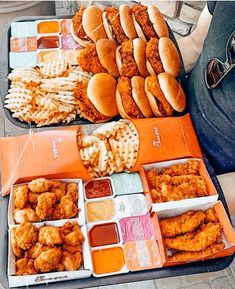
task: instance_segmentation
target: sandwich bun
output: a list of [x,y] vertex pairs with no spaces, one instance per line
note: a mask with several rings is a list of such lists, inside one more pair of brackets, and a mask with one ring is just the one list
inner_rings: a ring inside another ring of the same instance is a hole
[[113,117],[119,114],[115,100],[116,80],[110,75],[106,73],[98,73],[91,78],[88,84],[87,91],[87,95],[89,99],[93,104],[98,111],[104,115],[108,117]]
[[153,27],[157,34],[159,38],[164,37],[169,37],[169,31],[166,23],[161,13],[156,6],[148,6],[148,12],[149,18],[151,22],[153,25]]
[[115,41],[113,37],[113,35],[112,28],[110,26],[106,17],[106,11],[104,11],[102,15],[103,25],[108,38],[109,39],[113,41]]
[[158,49],[159,47],[159,53],[163,67],[165,72],[169,73],[175,77],[177,77],[180,71],[180,58],[177,49],[174,44],[170,39],[166,37],[163,37],[159,39],[159,44]]
[[109,74],[115,78],[117,78],[119,75],[118,66],[117,68],[116,59],[116,50],[117,46],[114,41],[107,39],[101,39],[97,41],[96,45],[96,49],[99,60],[103,67],[107,70]]
[[116,50],[116,54],[115,52],[116,56],[116,63],[119,71],[120,73],[122,65],[122,61],[121,50],[120,52],[121,48],[121,45],[117,47]]
[[135,31],[135,26],[133,21],[131,8],[127,5],[125,4],[121,4],[119,8],[120,22],[124,32],[129,39],[135,39],[137,36],[136,29]]
[[77,43],[83,47],[85,47],[91,43],[91,40],[87,39],[89,40],[83,40],[77,36],[76,35],[74,29],[73,24],[71,21],[70,28],[70,32],[73,38]]
[[148,75],[148,71],[146,67],[146,56],[145,52],[146,48],[146,43],[143,39],[139,38],[137,38],[133,40],[133,44],[134,56],[135,61],[138,67],[139,72],[140,76],[145,77],[149,76]]
[[90,6],[86,8],[83,14],[82,21],[83,28],[88,37],[94,42],[96,42],[100,39],[105,38],[107,38],[107,35],[103,26],[102,15],[103,13],[101,9],[95,6]]
[[140,109],[143,115],[147,118],[149,118],[153,116],[153,113],[149,103],[148,99],[146,95],[145,88],[145,79],[139,76],[135,76],[131,78],[132,93],[132,97],[133,97],[135,102]]
[[158,75],[158,79],[160,86],[162,92],[169,103],[173,108],[175,111],[179,112],[183,112],[186,106],[186,97],[183,90],[181,86],[177,81],[171,74],[165,72]]
[[144,41],[148,41],[147,40],[140,25],[139,24],[135,19],[134,15],[133,13],[132,17],[135,29],[137,34],[139,38],[143,39]]

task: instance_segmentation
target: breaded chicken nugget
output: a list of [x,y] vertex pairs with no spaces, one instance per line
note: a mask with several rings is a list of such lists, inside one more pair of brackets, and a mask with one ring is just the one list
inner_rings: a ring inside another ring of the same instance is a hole
[[210,208],[205,212],[206,216],[205,221],[208,222],[215,222],[213,223],[219,222],[218,218],[214,209],[212,208]]
[[21,224],[19,223],[28,222],[36,222],[40,221],[40,219],[34,210],[30,208],[25,208],[21,210],[19,209],[17,209],[13,211],[13,217],[16,223]]
[[32,259],[23,258],[18,260],[17,259],[15,266],[16,264],[16,275],[30,275],[37,274],[37,272],[34,266],[34,260]]
[[29,190],[34,193],[41,193],[46,192],[48,191],[50,186],[49,185],[49,181],[47,179],[43,178],[40,178],[36,179],[30,182],[28,185]]
[[76,183],[71,183],[67,184],[67,191],[66,195],[70,197],[73,202],[76,202],[78,199],[78,184]]
[[50,249],[50,247],[48,246],[46,246],[38,242],[30,248],[25,254],[25,256],[26,258],[35,259],[43,252],[44,252]]
[[62,197],[66,195],[66,183],[65,183],[61,181],[56,180],[54,181],[50,181],[50,192],[53,192],[56,196],[58,201],[60,201]]
[[39,195],[41,196],[38,197],[38,201],[36,209],[36,213],[42,221],[49,217],[52,211],[53,207],[57,200],[56,196],[54,193],[46,192]]
[[63,250],[73,254],[77,252],[82,252],[82,245],[80,244],[73,246],[68,245],[66,244],[62,244],[62,248]]
[[27,188],[27,185],[17,185],[19,186],[15,186],[13,190],[14,204],[15,207],[21,209],[23,209],[26,205],[28,201],[28,194],[29,192]]
[[60,234],[60,229],[59,227],[49,226],[43,226],[39,228],[39,234],[38,238],[39,242],[46,245],[51,246],[57,245],[62,243],[61,237]]
[[43,252],[35,259],[34,264],[35,267],[37,271],[42,272],[48,272],[53,270],[56,269],[56,268],[60,261],[61,255],[61,250],[58,248],[52,248],[44,252]]
[[80,268],[82,261],[82,256],[80,252],[76,252],[75,254],[72,254],[66,251],[65,250],[62,254],[61,263],[64,265],[65,269],[65,270],[69,271],[78,270]]
[[17,227],[15,231],[15,235],[17,243],[22,249],[27,250],[33,246],[37,241],[38,237],[38,230],[35,226],[28,222],[24,222]]
[[74,222],[73,223],[69,222],[66,222],[60,229],[60,231],[61,237],[64,243],[71,246],[75,246],[83,242],[84,240],[84,238],[81,231],[79,226],[78,223]]
[[67,196],[62,197],[60,204],[61,212],[64,217],[64,218],[68,218],[68,219],[72,218],[76,216],[78,212],[78,208],[77,207],[69,196],[65,195]]
[[17,240],[15,235],[16,227],[15,227],[11,229],[11,233],[10,235],[12,251],[13,251],[14,255],[20,258],[23,257],[24,253],[24,250],[18,245]]

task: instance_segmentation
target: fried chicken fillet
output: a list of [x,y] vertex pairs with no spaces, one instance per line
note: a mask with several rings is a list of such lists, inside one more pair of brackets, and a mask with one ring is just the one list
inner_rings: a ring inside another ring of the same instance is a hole
[[121,44],[121,48],[120,51],[122,60],[122,64],[120,72],[120,76],[131,77],[140,75],[139,74],[139,72],[138,67],[135,61],[134,56],[133,48],[133,44],[132,40],[127,40],[129,41],[126,41]]
[[217,223],[206,223],[208,224],[204,224],[194,233],[186,233],[186,234],[170,238],[169,237],[164,240],[167,247],[167,248],[172,249],[183,251],[200,251],[205,249],[212,244],[217,242],[217,240],[221,240],[222,238],[222,234],[221,225]]
[[159,53],[159,49],[158,48],[159,44],[159,40],[156,38],[151,38],[149,42],[147,42],[146,47],[146,57],[147,59],[150,63],[154,71],[157,75],[163,72],[164,72],[163,66],[161,60]]
[[194,231],[204,220],[205,218],[205,213],[201,211],[189,211],[187,212],[182,214],[178,216],[162,219],[159,220],[161,230],[163,237],[174,237],[179,235],[182,234]]
[[95,123],[96,122],[104,122],[110,119],[111,118],[104,115],[97,110],[93,104],[89,99],[87,95],[87,90],[88,82],[89,81],[85,80],[81,82],[77,82],[76,86],[73,91],[76,99],[77,100],[80,113],[80,115]]
[[74,27],[74,32],[76,36],[83,40],[89,40],[89,38],[86,34],[83,28],[82,23],[82,17],[84,12],[86,8],[87,7],[81,7],[76,13],[72,19],[73,29]]
[[89,72],[95,74],[100,73],[102,72],[107,73],[107,71],[102,65],[98,57],[98,55],[96,49],[96,45],[94,44],[89,44],[79,55],[77,61],[78,59],[78,64],[84,71]]
[[132,96],[131,80],[129,78],[125,77],[121,77],[118,82],[117,87],[121,98],[122,104],[123,107],[127,115],[131,118],[142,118],[144,117],[139,108],[135,102]]
[[158,37],[149,18],[148,11],[147,12],[148,7],[141,4],[136,4],[138,5],[134,5],[132,9],[133,13],[134,13],[135,19],[140,26],[147,40],[151,40],[149,39],[153,37],[157,38]]
[[104,11],[106,14],[106,18],[108,22],[112,29],[113,37],[116,41],[119,45],[120,44],[123,42],[128,40],[128,38],[125,34],[123,29],[121,25],[120,19],[119,12],[118,8],[111,6],[113,7],[108,7],[104,9]]
[[185,251],[177,252],[172,255],[167,257],[167,260],[170,261],[174,262],[181,261],[190,261],[198,259],[202,259],[208,256],[224,249],[225,245],[223,242],[219,242],[221,243],[216,243],[209,246],[204,250],[198,251],[197,252]]

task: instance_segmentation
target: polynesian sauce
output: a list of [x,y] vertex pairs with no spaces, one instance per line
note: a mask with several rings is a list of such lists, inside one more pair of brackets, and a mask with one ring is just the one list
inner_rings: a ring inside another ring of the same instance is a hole
[[113,222],[111,223],[110,223],[95,225],[89,232],[89,238],[91,247],[103,246],[107,245],[116,244],[119,242],[119,237],[117,224]]

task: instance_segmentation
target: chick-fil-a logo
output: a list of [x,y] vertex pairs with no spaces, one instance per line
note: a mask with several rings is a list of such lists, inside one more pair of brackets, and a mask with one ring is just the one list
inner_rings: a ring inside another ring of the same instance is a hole
[[55,137],[57,138],[52,138],[52,149],[54,156],[55,159],[59,158],[59,154],[58,143],[60,143],[62,141],[61,138]]
[[67,279],[69,278],[68,275],[60,275],[62,276],[48,277],[44,276],[40,276],[36,277],[35,282],[40,282],[51,281],[55,281],[63,279]]
[[155,138],[152,143],[154,147],[161,147],[161,143],[160,134],[158,128],[155,126],[153,127]]

